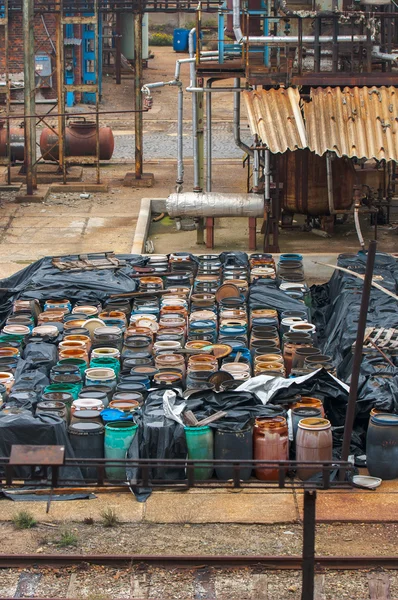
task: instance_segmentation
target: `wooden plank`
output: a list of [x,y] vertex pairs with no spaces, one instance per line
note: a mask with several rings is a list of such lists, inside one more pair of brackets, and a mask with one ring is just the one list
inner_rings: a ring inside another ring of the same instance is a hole
[[316,574],[314,580],[314,600],[326,600],[325,587],[325,575],[323,574]]
[[130,599],[142,600],[146,600],[149,598],[150,584],[150,574],[147,570],[147,567],[143,566],[138,572],[136,571],[130,575]]
[[69,580],[68,587],[66,593],[66,598],[69,599],[76,598],[78,594],[79,588],[78,590],[79,586],[77,584],[77,573],[72,573]]
[[390,589],[390,582],[389,577],[387,573],[368,573],[367,578],[368,576],[369,596],[370,600],[391,600]]
[[78,25],[87,24],[91,24],[95,25],[97,22],[96,18],[92,16],[83,17],[81,16],[72,16],[68,17],[63,17],[62,19],[62,23],[66,25],[67,24],[74,24]]

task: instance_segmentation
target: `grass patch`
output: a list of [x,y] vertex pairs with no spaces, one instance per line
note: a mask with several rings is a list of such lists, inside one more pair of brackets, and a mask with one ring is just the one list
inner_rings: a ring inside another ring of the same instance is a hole
[[77,535],[72,532],[66,530],[61,533],[60,537],[56,540],[55,545],[59,547],[64,547],[77,546],[78,544],[78,539]]
[[116,513],[114,509],[109,508],[103,511],[102,510],[101,516],[103,520],[103,526],[106,527],[114,527],[118,525],[119,521],[119,520]]
[[154,46],[172,46],[173,44],[173,35],[167,33],[163,33],[159,32],[160,33],[154,33],[149,36],[149,45]]
[[27,511],[20,511],[12,516],[12,521],[14,525],[17,529],[28,529],[32,528],[36,526],[37,522],[33,515]]
[[95,522],[93,517],[86,517],[83,519],[83,523],[86,525],[94,525]]

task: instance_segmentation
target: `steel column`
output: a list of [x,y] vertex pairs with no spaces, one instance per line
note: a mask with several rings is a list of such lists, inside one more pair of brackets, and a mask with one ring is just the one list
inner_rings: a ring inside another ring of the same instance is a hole
[[[134,16],[134,47],[135,69],[135,105],[134,107],[136,111],[142,111],[142,106],[143,106],[141,89],[142,87],[143,72],[142,61],[142,25],[143,17],[142,13],[136,13]],[[135,175],[136,179],[141,179],[143,171],[143,116],[142,112],[136,112],[135,117]]]
[[64,158],[65,154],[65,118],[63,115],[65,111],[64,80],[64,39],[63,30],[64,26],[62,20],[62,0],[58,0],[57,6],[59,11],[56,15],[56,77],[57,89],[58,111],[58,137],[59,159],[59,169],[63,174],[63,183],[66,184],[66,166]]
[[302,579],[302,591],[301,600],[314,600],[314,580],[315,558],[315,548],[316,506],[316,490],[304,490],[304,507],[303,526]]
[[116,84],[119,85],[121,84],[121,25],[121,13],[116,11],[116,28],[115,51],[115,76]]
[[[369,244],[367,259],[365,276],[363,286],[357,333],[355,345],[349,396],[346,413],[343,443],[342,447],[341,460],[347,460],[349,453],[356,406],[359,376],[362,359],[363,344],[366,326],[368,308],[372,286],[372,279],[376,254],[377,242],[373,239]],[[345,469],[341,468],[339,477],[342,481],[345,476]]]
[[25,132],[25,158],[26,178],[27,194],[32,195],[34,190],[37,189],[36,150],[36,134],[35,119],[31,118],[35,113],[35,63],[34,40],[34,0],[24,0],[23,5],[23,26],[24,48],[24,113],[26,117],[24,122]]

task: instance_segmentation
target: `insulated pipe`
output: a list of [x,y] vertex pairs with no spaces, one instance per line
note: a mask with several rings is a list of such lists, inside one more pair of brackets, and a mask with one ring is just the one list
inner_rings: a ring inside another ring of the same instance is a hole
[[388,61],[397,61],[398,59],[398,54],[394,54],[386,53],[380,51],[380,46],[374,46],[372,50],[372,56],[373,58],[377,58]]
[[332,158],[330,152],[326,152],[326,160],[327,182],[327,187],[328,203],[330,215],[334,215],[335,213],[334,203],[333,188],[332,162]]
[[[211,192],[212,186],[212,108],[211,104],[212,100],[211,94],[207,94],[206,99],[206,192]],[[208,79],[208,86],[211,88],[213,81],[212,79]]]
[[[192,101],[192,118],[193,140],[193,152],[194,190],[200,191],[199,157],[198,123],[197,108],[197,97],[196,92],[193,92]],[[196,28],[192,28],[189,33],[189,54],[191,59],[195,59],[193,36],[196,31]],[[193,60],[190,64],[190,87],[196,87],[196,72],[195,63]]]
[[271,173],[270,168],[270,154],[269,150],[265,150],[264,157],[264,197],[266,202],[270,200],[270,177]]
[[178,94],[178,112],[177,135],[177,170],[176,191],[182,191],[183,179],[184,175],[183,154],[183,89],[182,85],[179,85]]
[[179,194],[171,194],[166,201],[166,209],[170,217],[227,217],[262,217],[264,214],[264,203],[262,195],[256,194],[234,194],[220,193],[186,192]]
[[259,167],[260,169],[259,160],[259,150],[255,149],[254,148],[253,173],[253,192],[258,192],[259,182]]

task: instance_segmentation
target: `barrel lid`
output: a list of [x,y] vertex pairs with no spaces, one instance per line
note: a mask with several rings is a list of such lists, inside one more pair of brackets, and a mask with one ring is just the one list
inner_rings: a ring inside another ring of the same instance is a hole
[[76,419],[88,421],[96,419],[97,421],[99,414],[98,410],[91,410],[87,409],[85,410],[79,410],[74,413],[74,418]]
[[371,418],[371,423],[373,423],[377,425],[398,425],[398,415],[394,414],[381,413],[374,415]]
[[74,434],[81,435],[85,435],[102,433],[104,430],[104,426],[97,422],[77,422],[70,425],[69,429],[69,433]]
[[298,427],[302,429],[309,430],[316,430],[314,431],[329,429],[331,425],[330,421],[326,419],[315,417],[309,417],[299,421]]

